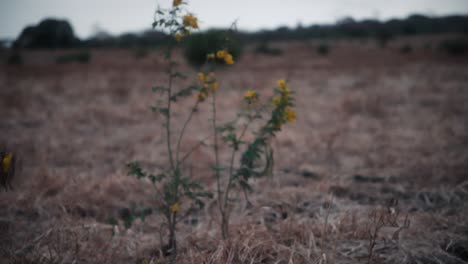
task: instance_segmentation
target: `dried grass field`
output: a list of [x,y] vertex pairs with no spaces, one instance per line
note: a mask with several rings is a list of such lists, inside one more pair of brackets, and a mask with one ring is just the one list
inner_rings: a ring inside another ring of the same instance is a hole
[[[331,53],[326,56],[317,55],[314,42],[271,43],[285,52],[280,56],[270,56],[254,53],[254,46],[247,46],[241,59],[229,70],[219,72],[220,85],[218,99],[221,118],[233,118],[246,89],[255,89],[266,96],[270,94],[277,79],[287,78],[296,94],[297,121],[285,127],[275,140],[275,167],[273,177],[253,181],[254,190],[247,203],[242,192],[234,194],[231,221],[231,239],[222,241],[219,231],[219,216],[214,199],[202,210],[193,212],[178,225],[179,263],[468,263],[468,58],[452,58],[424,46],[434,38],[413,38],[400,40],[413,46],[413,53],[401,54],[397,40],[384,49],[369,41],[330,41]],[[55,56],[71,51],[30,51],[24,53],[24,64],[20,66],[0,65],[0,141],[18,154],[19,168],[12,183],[14,191],[0,192],[0,263],[162,263],[160,231],[163,216],[154,214],[126,229],[121,219],[132,209],[132,204],[155,205],[151,184],[127,176],[126,163],[138,159],[148,168],[157,170],[168,162],[161,119],[148,108],[158,97],[150,88],[165,81],[164,63],[159,50],[153,50],[145,57],[136,59],[133,50],[92,50],[90,63],[55,64]],[[202,165],[214,159],[211,148],[200,147],[190,161],[190,174],[214,188],[214,179],[211,171]],[[183,142],[183,150],[187,151],[207,134],[209,108],[202,104]],[[174,109],[174,119],[186,119],[186,108],[193,103],[194,97],[178,101]],[[195,80],[197,72],[186,65],[179,51],[180,68]],[[110,225],[110,219],[118,220],[118,225]],[[182,204],[182,214],[188,209]]]

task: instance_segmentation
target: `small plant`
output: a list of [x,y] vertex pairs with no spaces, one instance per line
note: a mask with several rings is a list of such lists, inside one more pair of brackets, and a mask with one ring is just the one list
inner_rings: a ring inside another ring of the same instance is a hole
[[23,63],[23,59],[21,55],[18,51],[14,51],[13,53],[8,56],[7,60],[7,64],[12,65],[22,65]]
[[256,53],[268,55],[273,56],[279,56],[283,54],[283,52],[281,49],[272,47],[266,42],[262,42],[256,47],[255,51]]
[[[168,63],[167,76],[167,84],[153,87],[153,91],[160,95],[156,105],[152,106],[152,110],[163,117],[168,157],[168,167],[154,174],[146,172],[136,161],[128,164],[130,174],[140,179],[148,179],[154,185],[156,192],[156,210],[140,210],[141,214],[158,212],[164,215],[166,221],[164,227],[168,234],[168,244],[163,246],[164,254],[171,256],[170,263],[175,261],[177,253],[176,227],[182,215],[188,216],[194,207],[203,207],[205,199],[212,198],[214,191],[221,216],[221,234],[224,239],[229,238],[229,221],[231,201],[230,194],[234,187],[243,190],[245,194],[250,190],[249,179],[271,174],[273,162],[272,140],[285,123],[295,121],[296,113],[292,108],[294,104],[293,93],[285,80],[279,80],[271,98],[261,105],[260,96],[255,90],[246,90],[239,114],[235,120],[222,123],[217,115],[217,96],[221,86],[221,81],[214,72],[220,64],[231,65],[235,64],[235,59],[231,52],[227,34],[222,38],[226,42],[217,50],[211,51],[204,55],[203,69],[197,74],[196,82],[185,88],[177,88],[174,84],[177,79],[187,79],[186,75],[176,70],[177,65],[172,56],[174,46],[188,38],[192,31],[198,28],[198,19],[184,8],[186,3],[179,0],[174,0],[171,9],[158,9],[153,26],[163,30],[176,40],[171,42],[164,55]],[[202,145],[212,146],[215,159],[207,164],[211,169],[216,180],[216,190],[207,190],[204,183],[196,180],[187,174],[186,162],[194,151]],[[186,130],[195,114],[199,114],[199,106],[204,103],[211,103],[211,115],[208,121],[211,126],[211,135],[191,148],[187,153],[182,153],[181,147]],[[182,124],[182,128],[176,132],[173,127],[172,105],[185,98],[193,100],[193,104],[188,110],[188,117]],[[220,160],[220,147],[223,143],[230,147],[231,155],[228,161]],[[248,142],[244,138],[247,133],[252,133],[255,137]],[[130,222],[135,218],[128,215],[124,217]],[[189,209],[184,214],[180,213],[185,209]],[[253,122],[260,125],[253,127]]]
[[56,62],[60,64],[73,63],[75,62],[80,63],[88,63],[91,59],[91,55],[89,51],[82,51],[80,52],[62,55],[56,58]]
[[328,44],[324,44],[324,43],[318,46],[316,50],[317,54],[322,55],[320,56],[325,56],[329,54],[330,52],[330,48]]
[[440,43],[440,49],[448,54],[452,56],[459,56],[464,55],[468,53],[468,40],[465,38],[460,38],[462,37],[458,38],[454,38],[445,40]]
[[16,156],[12,153],[0,148],[0,162],[1,160],[0,169],[0,185],[7,191],[13,189],[11,183],[12,179],[14,176],[15,172]]
[[402,45],[399,50],[401,54],[407,54],[412,52],[413,51],[413,47],[409,44],[404,44],[406,45]]
[[145,58],[149,55],[149,53],[148,49],[140,47],[140,48],[135,49],[134,51],[134,55],[137,60]]

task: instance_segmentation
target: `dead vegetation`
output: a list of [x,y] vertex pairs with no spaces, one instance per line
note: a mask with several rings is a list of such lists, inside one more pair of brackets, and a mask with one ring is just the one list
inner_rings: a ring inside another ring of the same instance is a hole
[[[367,46],[342,45],[326,57],[319,57],[300,43],[280,44],[283,56],[259,58],[247,53],[230,72],[221,72],[219,77],[226,85],[220,88],[221,115],[232,116],[231,109],[241,101],[240,92],[230,89],[241,84],[247,88],[268,91],[278,76],[289,74],[292,88],[298,92],[297,108],[298,121],[280,133],[275,143],[275,177],[251,183],[257,191],[249,195],[249,204],[239,192],[233,204],[230,239],[223,241],[218,231],[220,219],[213,202],[182,221],[180,227],[178,263],[468,263],[468,180],[468,154],[467,91],[468,65],[465,61],[418,55],[418,50],[413,50],[411,58],[394,55],[392,50],[381,50],[378,59],[366,53]],[[93,61],[88,65],[38,65],[26,63],[20,67],[0,66],[0,140],[16,151],[23,161],[21,171],[13,181],[14,191],[0,193],[0,263],[164,263],[161,241],[161,216],[156,213],[124,229],[124,212],[155,202],[149,185],[126,176],[125,165],[129,160],[141,160],[148,169],[164,164],[162,127],[148,108],[154,101],[149,88],[163,76],[153,53],[143,62],[136,61],[125,51],[93,51]],[[200,148],[191,163],[193,174],[215,184],[209,172],[197,166],[200,160],[213,159],[208,149]],[[196,125],[190,128],[183,149],[198,142],[207,121],[195,115]],[[30,53],[31,60],[48,54]]]

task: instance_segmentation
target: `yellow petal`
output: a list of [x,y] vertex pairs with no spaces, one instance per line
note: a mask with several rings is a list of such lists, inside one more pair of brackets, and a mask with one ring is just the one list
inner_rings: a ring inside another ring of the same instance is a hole
[[173,204],[170,208],[171,213],[178,213],[176,212],[180,211],[180,206],[179,202],[177,202]]
[[226,64],[230,65],[234,64],[234,62],[233,58],[231,54],[226,54],[228,55],[225,55],[224,59]]
[[11,165],[11,164],[13,157],[12,153],[9,153],[5,155],[2,161],[2,167],[4,172],[6,173],[8,172]]

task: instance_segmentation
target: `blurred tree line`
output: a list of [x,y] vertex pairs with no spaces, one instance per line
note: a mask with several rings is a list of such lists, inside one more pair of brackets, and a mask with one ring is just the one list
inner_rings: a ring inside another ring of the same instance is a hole
[[[281,27],[274,30],[266,30],[250,33],[239,31],[234,34],[241,42],[259,42],[282,40],[291,40],[349,38],[374,38],[383,45],[388,41],[398,36],[404,36],[447,33],[455,33],[468,34],[468,16],[461,16],[429,17],[422,15],[412,15],[405,19],[394,19],[383,22],[376,20],[370,20],[356,21],[351,18],[343,18],[334,24],[326,25],[297,26],[296,28]],[[128,33],[117,36],[113,36],[102,31],[85,40],[80,40],[75,36],[71,25],[67,21],[61,20],[47,19],[34,26],[27,26],[13,44],[14,48],[38,49],[45,48],[97,48],[101,47],[112,48],[148,48],[167,43],[170,38],[166,38],[164,33],[152,30],[139,33]]]

